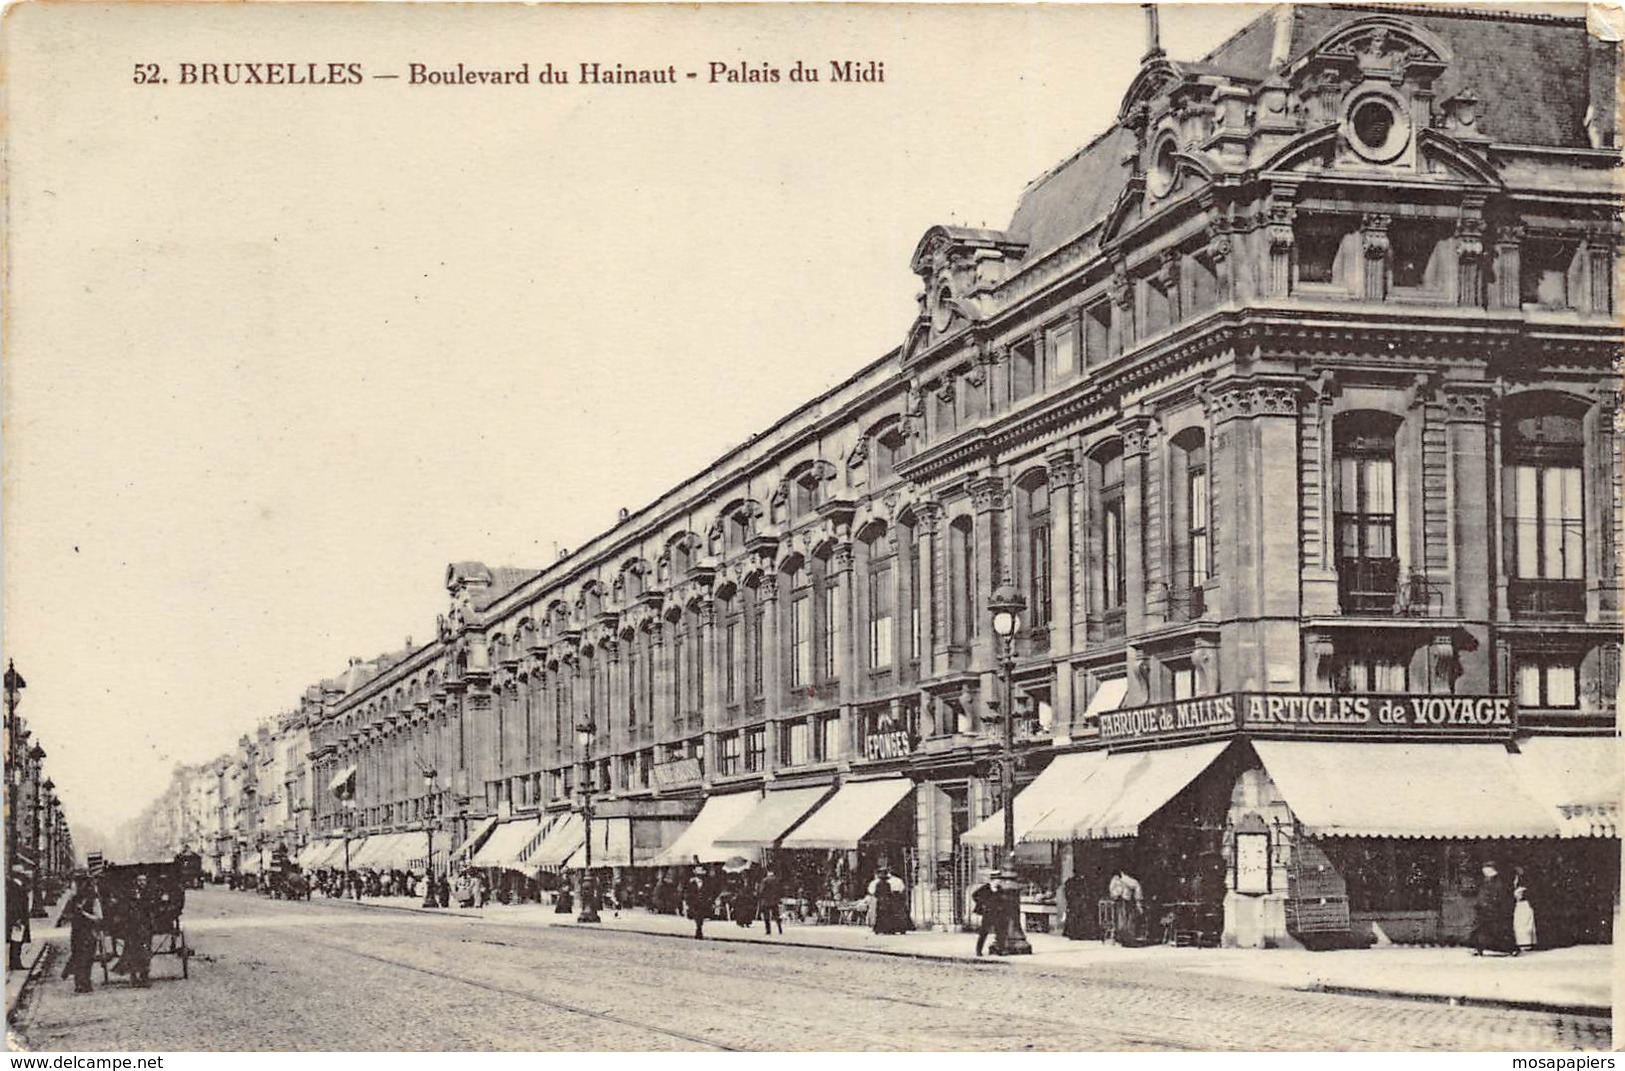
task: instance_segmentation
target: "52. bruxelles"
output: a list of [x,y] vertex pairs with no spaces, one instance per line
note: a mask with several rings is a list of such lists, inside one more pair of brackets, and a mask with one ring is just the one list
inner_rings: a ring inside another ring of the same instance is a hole
[[[180,62],[176,82],[181,85],[268,85],[291,86],[360,85],[364,80],[362,63],[353,62]],[[164,75],[160,64],[137,63],[133,79],[136,84],[164,84],[171,80]]]

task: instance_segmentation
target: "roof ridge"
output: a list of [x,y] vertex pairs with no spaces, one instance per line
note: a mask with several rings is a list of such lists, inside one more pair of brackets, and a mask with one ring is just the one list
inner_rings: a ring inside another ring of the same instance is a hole
[[1409,14],[1427,16],[1437,15],[1485,21],[1508,21],[1541,24],[1584,26],[1586,22],[1585,15],[1561,15],[1543,12],[1519,11],[1515,2],[1507,8],[1484,6],[1458,6],[1442,4],[1386,2],[1336,2],[1318,5],[1339,10]]

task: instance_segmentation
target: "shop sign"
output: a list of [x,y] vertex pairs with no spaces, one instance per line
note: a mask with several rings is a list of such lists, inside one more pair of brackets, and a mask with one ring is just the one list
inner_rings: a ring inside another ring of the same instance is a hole
[[1108,747],[1167,741],[1223,737],[1243,732],[1265,735],[1333,735],[1385,739],[1506,739],[1516,728],[1516,708],[1511,697],[1484,695],[1245,693],[1231,693],[1102,713],[1099,718],[1100,738]]
[[912,752],[909,735],[905,730],[873,733],[867,736],[865,750],[866,758],[873,760],[893,759],[906,757]]
[[656,788],[666,788],[694,783],[701,779],[702,773],[699,757],[689,757],[653,765],[653,775]]
[[1107,745],[1192,737],[1223,736],[1233,734],[1237,727],[1237,709],[1235,696],[1227,694],[1103,713],[1099,716],[1100,736]]
[[1273,693],[1263,694],[1244,693],[1238,696],[1244,730],[1272,733],[1350,733],[1397,738],[1448,736],[1453,739],[1475,736],[1509,737],[1516,726],[1513,700],[1505,696],[1381,694],[1325,695]]

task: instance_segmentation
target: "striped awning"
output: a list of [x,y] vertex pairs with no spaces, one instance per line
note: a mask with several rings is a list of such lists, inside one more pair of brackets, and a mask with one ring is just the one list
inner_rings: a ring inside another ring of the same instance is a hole
[[[1059,755],[1023,790],[1016,794],[1014,831],[1018,845],[1026,834],[1071,796],[1078,793],[1107,757],[1103,750]],[[961,835],[961,843],[977,846],[1000,847],[1003,843],[1004,810],[1000,808]]]
[[549,830],[543,840],[529,855],[524,864],[529,869],[540,869],[564,866],[570,858],[584,843],[584,824],[579,813],[571,812],[562,816]]
[[1585,737],[1534,737],[1518,742],[1519,754],[1512,756],[1512,766],[1526,792],[1555,816],[1561,837],[1619,837],[1622,787],[1625,783],[1625,769],[1619,737],[1610,735]]
[[452,854],[451,858],[454,862],[472,856],[495,827],[499,821],[499,816],[493,815],[480,821]]
[[1211,741],[1193,745],[1141,752],[1109,753],[1075,789],[1066,793],[1053,809],[1018,838],[1024,842],[1046,842],[1137,837],[1140,824],[1167,803],[1213,763],[1228,745],[1228,741]]
[[1502,744],[1386,743],[1343,743],[1254,740],[1253,747],[1292,812],[1310,833],[1324,837],[1504,838],[1557,836],[1557,816],[1526,794],[1512,765],[1515,759]]
[[519,819],[500,824],[470,860],[470,865],[480,868],[521,869],[521,855],[546,827],[534,819]]
[[856,850],[860,844],[913,790],[914,782],[905,776],[872,781],[848,782],[793,832],[782,839],[781,846],[786,849]]

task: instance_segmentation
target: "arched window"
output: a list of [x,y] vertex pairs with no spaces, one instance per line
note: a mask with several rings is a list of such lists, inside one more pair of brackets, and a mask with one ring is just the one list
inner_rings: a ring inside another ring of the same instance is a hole
[[884,525],[877,525],[864,534],[864,559],[867,565],[867,618],[868,632],[867,655],[869,668],[873,670],[889,669],[894,663],[895,612],[897,576],[896,562]]
[[1508,400],[1502,423],[1504,534],[1508,564],[1510,609],[1515,616],[1576,616],[1584,613],[1585,544],[1583,407],[1546,394]]
[[1101,447],[1091,455],[1091,470],[1096,491],[1096,508],[1094,531],[1098,553],[1093,610],[1108,615],[1121,613],[1126,594],[1126,577],[1124,555],[1124,475],[1122,443],[1114,441]]
[[1200,616],[1203,608],[1203,587],[1211,573],[1210,508],[1206,437],[1202,429],[1189,428],[1172,438],[1171,473],[1172,592],[1176,610],[1181,609],[1190,617]]
[[1391,613],[1397,596],[1399,571],[1396,524],[1395,438],[1401,418],[1391,414],[1373,411],[1354,411],[1338,415],[1334,423],[1334,446],[1336,481],[1336,556],[1338,564],[1340,603],[1344,614]]
[[976,534],[974,517],[966,515],[955,518],[949,526],[949,553],[948,557],[950,606],[949,639],[951,644],[966,645],[976,636],[977,617]]
[[1045,638],[1053,616],[1051,592],[1053,554],[1052,549],[1052,530],[1047,475],[1042,471],[1036,471],[1022,478],[1017,485],[1017,522],[1016,545],[1018,553],[1018,575],[1028,603],[1028,621],[1032,629],[1044,631],[1032,634],[1035,645]]
[[900,426],[895,424],[873,437],[871,453],[874,483],[879,484],[891,479],[894,474],[896,464],[906,457],[907,440]]
[[788,615],[788,686],[792,689],[804,687],[811,684],[813,677],[813,618],[814,606],[810,572],[802,562],[796,561],[785,571],[783,582],[789,591]]

